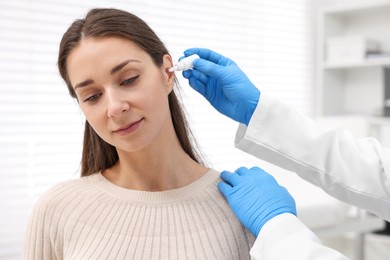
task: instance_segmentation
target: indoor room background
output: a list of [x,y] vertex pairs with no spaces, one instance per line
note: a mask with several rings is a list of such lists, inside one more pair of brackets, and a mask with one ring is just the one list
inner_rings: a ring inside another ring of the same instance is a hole
[[[114,7],[129,11],[139,16],[147,22],[164,42],[175,60],[182,56],[185,49],[192,47],[209,48],[234,60],[262,92],[279,98],[306,114],[317,119],[325,127],[340,123],[352,127],[357,136],[367,134],[370,128],[362,118],[342,119],[323,119],[318,105],[325,102],[318,95],[323,74],[318,61],[322,44],[318,28],[322,23],[318,20],[320,9],[332,6],[365,4],[373,1],[267,0],[220,1],[198,0],[109,0],[1,0],[0,5],[0,214],[0,259],[19,259],[28,217],[35,202],[44,192],[57,183],[79,177],[84,118],[75,100],[70,97],[56,67],[58,48],[62,35],[73,20],[83,17],[91,7]],[[336,227],[347,218],[362,213],[330,197],[319,189],[300,179],[292,173],[255,158],[234,148],[234,138],[238,124],[214,110],[208,102],[191,88],[180,72],[176,72],[181,86],[181,94],[192,129],[210,166],[218,170],[234,170],[241,166],[251,167],[257,165],[276,177],[296,198],[299,217],[323,238],[325,242],[355,259],[363,259],[364,253],[355,251],[363,240],[356,240],[356,230],[341,231]],[[368,223],[368,228],[358,232],[368,232],[381,226],[382,222]],[[386,140],[383,128],[374,128]],[[385,4],[390,5],[389,1],[377,1]]]

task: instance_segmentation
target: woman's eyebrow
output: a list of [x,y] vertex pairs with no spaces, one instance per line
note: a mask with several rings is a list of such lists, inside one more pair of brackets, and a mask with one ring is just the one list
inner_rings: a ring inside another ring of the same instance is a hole
[[120,70],[129,63],[132,62],[141,62],[138,60],[132,59],[128,59],[117,65],[113,68],[112,68],[110,73],[111,75],[119,71]]
[[[129,59],[122,62],[111,69],[110,73],[111,75],[119,71],[129,63],[134,62],[141,62],[138,60],[133,59]],[[76,90],[78,88],[87,86],[94,83],[95,82],[91,79],[88,79],[75,85],[74,89]]]
[[78,88],[84,87],[94,83],[95,82],[91,79],[87,79],[89,80],[86,80],[75,85],[74,90],[76,90]]

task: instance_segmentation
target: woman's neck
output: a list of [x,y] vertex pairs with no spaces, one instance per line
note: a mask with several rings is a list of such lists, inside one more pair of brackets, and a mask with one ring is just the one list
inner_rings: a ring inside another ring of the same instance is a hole
[[193,182],[204,175],[209,169],[194,161],[188,154],[184,152],[177,139],[175,142],[169,142],[164,146],[158,145],[133,154],[118,150],[119,160],[113,167],[103,172],[103,175],[110,181],[119,186],[130,189],[148,191],[160,191],[180,188]]

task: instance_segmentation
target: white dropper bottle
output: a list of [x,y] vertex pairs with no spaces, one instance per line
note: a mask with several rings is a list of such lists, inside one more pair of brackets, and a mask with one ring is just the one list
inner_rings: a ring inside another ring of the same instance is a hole
[[172,67],[169,70],[169,72],[178,71],[182,71],[190,69],[193,67],[193,61],[196,59],[201,58],[196,54],[194,54],[189,56],[185,58],[184,58],[177,63]]

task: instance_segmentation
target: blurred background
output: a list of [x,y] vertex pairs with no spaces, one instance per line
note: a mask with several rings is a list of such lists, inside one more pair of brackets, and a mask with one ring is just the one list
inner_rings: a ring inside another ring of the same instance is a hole
[[[341,126],[350,129],[356,137],[373,136],[390,147],[389,115],[386,99],[390,97],[390,0],[272,0],[213,1],[205,0],[106,0],[1,0],[0,5],[0,259],[20,259],[26,225],[34,203],[44,192],[57,183],[79,176],[84,118],[75,100],[70,97],[58,73],[56,65],[59,42],[66,29],[75,19],[83,17],[91,7],[113,7],[126,10],[139,16],[148,23],[165,43],[175,60],[182,56],[184,50],[191,47],[203,47],[212,49],[234,60],[262,92],[275,96],[313,118],[323,127]],[[190,88],[185,80],[177,73],[181,85],[182,97],[194,134],[211,167],[220,170],[234,170],[243,165],[249,167],[258,165],[276,177],[296,198],[299,218],[320,236],[324,243],[344,253],[352,259],[389,259],[390,237],[374,232],[384,228],[385,222],[328,196],[319,189],[300,179],[296,175],[248,155],[234,148],[234,137],[238,124],[218,113],[198,94]]]

